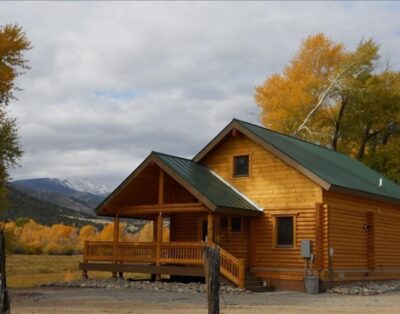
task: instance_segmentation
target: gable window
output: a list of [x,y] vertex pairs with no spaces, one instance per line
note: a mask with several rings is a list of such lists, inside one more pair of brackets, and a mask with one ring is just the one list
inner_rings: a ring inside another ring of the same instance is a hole
[[295,225],[294,216],[279,216],[274,218],[277,220],[275,221],[276,229],[276,246],[279,247],[293,247],[294,245],[294,239],[295,235],[294,233]]
[[233,232],[241,232],[242,230],[242,219],[239,217],[233,217],[231,218],[230,231]]
[[235,177],[244,177],[249,176],[249,155],[241,155],[239,156],[234,156],[233,175]]

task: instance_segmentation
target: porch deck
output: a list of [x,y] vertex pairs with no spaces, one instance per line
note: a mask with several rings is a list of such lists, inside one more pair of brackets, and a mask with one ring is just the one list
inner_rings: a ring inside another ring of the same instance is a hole
[[[87,277],[87,271],[94,271],[129,272],[135,272],[156,274],[187,275],[199,276],[199,271],[203,265],[203,249],[206,243],[202,242],[98,242],[89,242],[85,242],[83,262],[80,267],[83,271],[83,275]],[[220,271],[222,275],[239,287],[243,288],[245,281],[245,271],[244,260],[235,257],[220,247]],[[206,244],[216,246],[215,242]]]

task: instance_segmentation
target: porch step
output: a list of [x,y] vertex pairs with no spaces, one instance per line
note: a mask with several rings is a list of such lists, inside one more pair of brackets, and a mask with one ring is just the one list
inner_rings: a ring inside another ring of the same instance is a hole
[[246,289],[256,293],[259,292],[264,292],[273,291],[276,289],[272,286],[268,285],[264,286],[264,280],[260,279],[260,278],[255,276],[253,273],[247,272],[246,271],[245,278],[245,287]]

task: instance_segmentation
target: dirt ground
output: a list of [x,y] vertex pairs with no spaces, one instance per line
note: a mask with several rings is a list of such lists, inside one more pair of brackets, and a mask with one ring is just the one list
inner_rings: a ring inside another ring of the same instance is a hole
[[[123,313],[148,314],[155,313],[160,314],[207,313],[206,306],[206,296],[202,294],[161,292],[151,290],[127,289],[96,289],[74,288],[36,288],[32,289],[10,289],[10,293],[12,305],[12,313],[68,314],[77,313]],[[348,296],[332,294],[320,294],[314,296],[296,292],[270,292],[246,295],[221,295],[221,313],[254,313],[283,314],[302,313],[306,314],[315,313],[400,313],[400,292],[394,292],[378,296]]]

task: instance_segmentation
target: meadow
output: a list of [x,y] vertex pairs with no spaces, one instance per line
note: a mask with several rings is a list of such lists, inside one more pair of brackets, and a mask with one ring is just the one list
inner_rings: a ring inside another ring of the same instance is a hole
[[54,255],[8,255],[6,260],[7,278],[8,287],[18,288],[27,287],[34,287],[51,281],[68,280],[78,279],[82,273],[78,269],[79,262],[82,261],[82,255],[72,255],[68,256]]
[[[12,288],[24,288],[35,287],[49,282],[60,281],[67,281],[79,279],[82,274],[78,267],[83,258],[81,254],[60,255],[66,251],[71,252],[80,252],[84,241],[87,240],[97,241],[102,240],[111,240],[113,235],[113,224],[106,225],[102,231],[96,231],[92,226],[85,226],[80,229],[62,225],[54,225],[51,227],[42,226],[31,220],[19,227],[12,223],[8,223],[6,226],[9,241],[9,253],[6,261],[8,286]],[[146,224],[140,231],[133,235],[126,233],[125,226],[122,226],[120,231],[123,241],[151,241],[152,235],[152,224]],[[112,275],[107,272],[89,272],[90,278],[108,278]],[[124,277],[142,278],[146,278],[147,275],[142,275],[127,273]],[[164,228],[164,238],[169,238],[168,228]],[[28,252],[31,254],[13,254],[13,251],[24,252]],[[49,254],[53,252],[59,252],[60,254]]]
[[[9,288],[25,288],[36,287],[43,284],[56,281],[66,281],[75,280],[81,278],[82,273],[78,268],[79,263],[82,262],[82,255],[21,255],[8,255],[6,260],[7,276],[7,283]],[[90,272],[89,274],[90,278],[107,278],[111,277],[111,273],[105,272]],[[147,278],[147,275],[141,275],[128,273],[124,275],[127,278]]]

